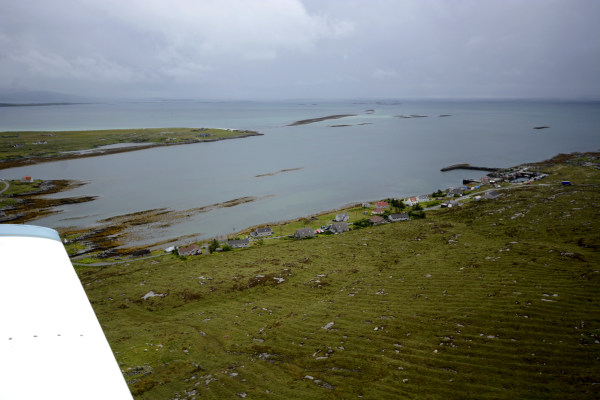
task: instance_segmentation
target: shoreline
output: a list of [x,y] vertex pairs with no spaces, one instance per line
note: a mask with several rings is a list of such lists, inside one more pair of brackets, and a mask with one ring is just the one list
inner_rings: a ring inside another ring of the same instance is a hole
[[[283,226],[297,222],[310,221],[326,215],[350,210],[361,206],[365,202],[355,201],[351,201],[344,205],[286,220],[270,221],[261,223],[246,227],[234,233],[226,235],[233,237],[249,233],[259,228]],[[600,153],[593,151],[584,152],[560,153],[546,160],[528,162],[505,168],[496,168],[492,171],[509,170],[533,167],[542,168],[564,163],[577,156],[593,156],[600,157]],[[190,239],[199,236],[195,233],[157,242],[146,247],[150,248],[165,244],[174,244],[178,241],[186,239]],[[207,242],[213,239],[217,239],[224,235],[217,235],[212,237],[199,240],[199,242]],[[493,170],[490,168],[484,169],[475,167],[470,169],[484,170]],[[382,199],[365,201],[368,203],[374,203]],[[463,186],[458,183],[457,186]]]
[[[135,250],[144,249],[159,249],[168,244],[175,244],[192,241],[197,242],[207,242],[214,238],[223,238],[224,234],[201,239],[198,233],[176,236],[171,238],[149,235],[147,231],[153,227],[159,228],[175,219],[183,218],[190,212],[204,212],[216,208],[231,207],[258,199],[249,197],[235,199],[218,204],[214,204],[192,210],[171,210],[167,209],[145,210],[129,214],[100,219],[96,225],[80,227],[75,226],[56,228],[67,243],[71,243],[85,241],[85,247],[72,256],[100,251],[117,253],[124,256]],[[362,203],[354,201],[330,209],[286,220],[270,221],[249,226],[224,236],[229,237],[234,237],[246,234],[261,227],[276,227],[288,225],[300,222],[304,223],[316,220],[325,215],[359,207]],[[524,163],[510,168],[514,169],[535,166],[541,168],[564,162],[569,159],[579,155],[598,155],[594,152],[559,154],[550,159],[544,161]],[[68,189],[75,185],[82,185],[82,182],[54,180],[65,184],[52,188],[52,193]],[[34,197],[49,193],[44,191],[36,191],[26,195]],[[25,222],[35,219],[35,216],[20,221]],[[67,202],[81,199],[61,199]],[[142,240],[135,240],[144,236],[148,235]],[[146,239],[148,239],[146,244],[141,243]],[[50,208],[46,212],[53,212]],[[94,200],[91,198],[84,201]],[[35,208],[30,208],[35,212]]]

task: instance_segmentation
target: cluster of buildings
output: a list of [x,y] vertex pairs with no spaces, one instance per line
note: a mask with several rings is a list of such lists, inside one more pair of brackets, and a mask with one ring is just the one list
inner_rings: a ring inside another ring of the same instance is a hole
[[481,185],[490,184],[494,185],[500,182],[521,183],[525,183],[542,179],[549,175],[538,171],[532,170],[527,166],[521,166],[504,170],[498,170],[493,172],[479,180],[475,179],[464,179],[462,184],[470,184],[472,183]]
[[[385,201],[380,201],[375,204],[374,208],[371,212],[372,217],[369,219],[369,223],[375,226],[390,222],[408,221],[410,217],[408,213],[400,213],[392,214],[388,215],[387,219],[380,215],[387,213],[390,207],[389,203]],[[417,197],[412,197],[403,201],[407,205],[413,205],[419,202],[418,201]],[[369,208],[373,207],[370,203],[363,203],[362,206],[366,208]]]
[[[327,233],[339,234],[350,231],[349,214],[345,212],[336,215],[331,224],[317,229],[306,227],[297,229],[293,235],[295,239],[311,238],[318,234]],[[390,204],[386,201],[379,201],[374,204],[364,202],[361,207],[372,209],[369,213],[373,216],[367,221],[374,226],[383,224],[410,220],[410,216],[407,212],[389,214]],[[229,240],[225,243],[232,249],[249,247],[252,240],[273,236],[274,232],[270,227],[263,227],[251,232],[246,238]],[[467,180],[463,181],[464,186],[449,189],[443,197],[461,197],[465,191],[476,189],[488,184],[496,185],[496,181],[486,176],[480,180]],[[201,247],[192,243],[192,245],[178,248],[178,254],[182,256],[208,254],[208,246]],[[401,200],[405,206],[412,207],[420,203],[431,201],[429,195],[418,195]],[[527,175],[530,179],[540,179],[546,176],[535,172],[528,172],[521,170],[505,177],[509,177],[513,178]],[[494,199],[499,195],[496,190],[486,191],[483,195],[476,195],[473,200]],[[441,207],[454,207],[460,205],[456,199],[452,198],[440,204]],[[173,246],[165,251],[170,251],[174,250]],[[387,214],[387,219],[382,215]],[[369,214],[366,210],[363,214]],[[470,186],[466,184],[475,184]]]
[[[331,224],[315,229],[311,227],[298,228],[292,236],[296,239],[303,239],[315,237],[316,235],[325,233],[338,234],[350,231],[349,214],[345,212],[336,215]],[[372,216],[368,222],[374,226],[392,222],[407,221],[411,219],[408,213],[403,213],[389,214],[387,219],[380,215],[387,213],[390,207],[389,203],[385,201],[380,201],[373,205],[365,202],[361,205],[366,208],[374,208],[371,212]],[[251,241],[267,237],[271,237],[274,233],[271,227],[263,227],[252,231],[246,238],[226,240],[226,245],[233,249],[250,247]],[[190,256],[195,255],[208,254],[209,250],[207,245],[201,246],[194,244],[177,248],[177,254],[183,256]],[[420,201],[428,201],[429,197],[426,195],[410,198],[404,201],[406,205],[412,205],[416,204]],[[164,250],[170,252],[174,251],[176,247],[170,247]]]
[[[246,238],[240,239],[235,239],[227,240],[226,245],[232,248],[232,249],[250,247],[250,239],[257,239],[272,236],[274,232],[271,227],[262,227],[264,228],[259,228],[252,232]],[[178,255],[183,256],[189,256],[205,254],[209,254],[209,245],[200,246],[195,244],[190,244],[192,245],[176,248],[172,246],[164,250],[167,252],[172,252],[176,250]],[[222,250],[221,248],[216,250]]]

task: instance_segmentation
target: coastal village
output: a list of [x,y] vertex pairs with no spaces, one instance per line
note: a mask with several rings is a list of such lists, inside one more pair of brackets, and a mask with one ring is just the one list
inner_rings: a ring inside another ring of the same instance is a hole
[[[425,211],[437,208],[447,208],[458,207],[467,201],[495,200],[501,194],[500,190],[504,187],[516,184],[527,184],[544,178],[548,175],[525,166],[501,171],[497,169],[480,179],[464,179],[461,186],[449,188],[432,193],[398,199],[390,199],[373,202],[365,202],[352,208],[362,208],[361,216],[351,221],[349,212],[342,210],[325,225],[321,225],[317,227],[307,226],[296,229],[292,235],[281,236],[276,234],[271,226],[258,227],[243,237],[236,235],[226,240],[213,239],[212,243],[192,244],[177,246],[169,246],[163,250],[167,253],[172,253],[182,257],[204,255],[214,252],[229,251],[235,249],[240,249],[263,244],[266,239],[293,239],[300,240],[313,238],[320,235],[342,234],[352,229],[407,221],[418,218],[425,218]],[[151,255],[150,249],[145,249],[132,256]]]

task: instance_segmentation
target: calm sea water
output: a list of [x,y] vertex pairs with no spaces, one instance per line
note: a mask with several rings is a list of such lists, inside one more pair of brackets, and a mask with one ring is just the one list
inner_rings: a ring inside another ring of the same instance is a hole
[[[599,150],[600,146],[600,102],[448,101],[378,103],[372,102],[209,102],[177,101],[0,108],[0,131],[37,130],[67,130],[158,127],[213,127],[257,130],[265,136],[235,140],[153,149],[85,159],[48,163],[0,171],[1,178],[19,178],[26,175],[44,179],[75,179],[89,182],[82,187],[56,196],[99,195],[93,202],[62,207],[59,214],[32,222],[52,228],[75,225],[92,225],[96,220],[137,211],[164,207],[176,210],[184,210],[247,196],[260,197],[258,201],[198,215],[183,223],[154,232],[160,240],[195,233],[207,238],[230,233],[256,224],[286,220],[363,201],[422,194],[461,184],[462,178],[483,175],[475,171],[439,172],[440,168],[455,163],[502,167],[546,159],[558,153]],[[356,116],[293,127],[287,125],[297,120],[327,116],[334,114],[357,114]],[[255,176],[293,168],[302,169],[259,178]],[[395,116],[413,114],[428,115],[424,118],[399,118]],[[533,130],[533,126],[551,126],[543,130]],[[351,126],[331,127],[340,124]]]

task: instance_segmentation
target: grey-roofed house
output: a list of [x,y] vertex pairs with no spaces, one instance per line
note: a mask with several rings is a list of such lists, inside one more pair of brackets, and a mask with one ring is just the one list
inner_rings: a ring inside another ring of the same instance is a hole
[[453,199],[451,200],[450,200],[441,204],[440,207],[444,208],[448,207],[449,208],[456,207],[460,205],[458,201]]
[[228,245],[233,248],[240,248],[249,247],[249,239],[245,238],[247,239],[229,240],[227,241],[227,245]]
[[484,195],[483,197],[486,199],[496,199],[499,195],[499,193],[497,191],[493,190],[491,191],[487,191]]
[[411,219],[407,213],[399,213],[397,214],[393,214],[389,215],[388,219],[392,222],[403,221],[407,221]]
[[336,222],[331,225],[329,229],[332,233],[336,234],[337,233],[341,233],[349,231],[349,227],[348,223],[344,222]]
[[460,203],[456,200],[451,200],[447,202],[449,208],[450,207],[456,207],[460,206]]
[[342,214],[337,214],[334,220],[336,222],[344,222],[349,220],[349,216],[348,213],[340,213]]
[[199,255],[202,254],[202,249],[199,245],[191,244],[193,245],[178,248],[178,255],[183,256]]
[[273,229],[272,231],[271,227],[265,227],[263,228],[259,228],[252,232],[251,233],[250,235],[253,237],[264,237],[273,235]]
[[315,234],[313,229],[311,228],[299,228],[301,229],[297,229],[294,235],[295,238],[298,239],[302,239],[310,237],[314,237]]
[[375,226],[385,223],[385,219],[382,217],[378,215],[372,216],[369,220],[370,223]]
[[462,195],[462,194],[464,191],[465,190],[461,187],[457,187],[459,188],[453,188],[448,191],[448,196],[458,195]]

